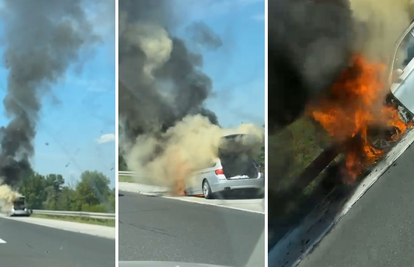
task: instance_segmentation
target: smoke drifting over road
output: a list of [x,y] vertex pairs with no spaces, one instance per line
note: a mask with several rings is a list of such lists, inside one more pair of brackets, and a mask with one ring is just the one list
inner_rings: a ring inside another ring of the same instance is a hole
[[2,41],[5,49],[4,56],[4,63],[8,70],[7,93],[3,103],[6,113],[10,120],[8,125],[0,129],[1,148],[0,153],[0,176],[5,184],[12,186],[16,185],[30,169],[30,158],[35,154],[33,142],[36,135],[36,123],[39,118],[39,112],[42,108],[41,95],[50,90],[63,75],[71,64],[79,62],[79,53],[98,40],[92,33],[92,28],[81,6],[84,1],[76,0],[67,0],[53,1],[49,0],[33,1],[13,0],[15,1],[5,1],[1,15],[4,27],[4,37]]
[[[207,109],[204,104],[212,92],[212,81],[201,69],[203,62],[202,56],[188,50],[183,40],[171,35],[171,30],[178,25],[183,14],[177,17],[173,10],[176,10],[175,1],[165,0],[148,1],[144,0],[120,0],[119,47],[119,112],[121,129],[120,133],[122,142],[120,146],[129,168],[152,179],[163,179],[162,184],[174,185],[178,180],[182,180],[190,171],[211,160],[215,145],[225,131],[218,126],[218,120],[214,112]],[[216,36],[213,32],[209,31],[209,36]],[[215,46],[219,45],[215,39]],[[207,42],[203,37],[202,42]]]

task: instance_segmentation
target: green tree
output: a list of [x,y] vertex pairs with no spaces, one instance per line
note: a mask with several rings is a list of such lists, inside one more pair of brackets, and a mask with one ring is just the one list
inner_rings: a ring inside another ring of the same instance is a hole
[[258,162],[263,169],[265,168],[265,148],[266,147],[262,146],[260,153],[258,157]]
[[119,171],[128,171],[128,168],[124,158],[121,153],[121,151],[119,151],[118,161]]
[[65,182],[62,176],[63,175],[52,174],[50,174],[45,177],[45,191],[47,196],[45,201],[43,205],[45,209],[48,209],[55,210],[59,209],[59,198],[60,200],[63,185]]
[[68,186],[64,186],[62,189],[58,202],[58,209],[61,210],[68,210],[68,211],[72,210],[76,210],[76,191]]
[[21,180],[19,192],[25,196],[28,207],[34,209],[40,209],[88,211],[103,212],[114,212],[115,208],[115,188],[110,189],[109,186],[110,181],[106,176],[99,172],[95,171],[86,171],[81,174],[81,179],[74,188],[70,186],[65,185],[65,181],[62,175],[56,174],[50,174],[46,176],[31,171],[25,178]]
[[109,179],[103,174],[99,172],[95,171],[86,171],[81,174],[81,181],[77,184],[76,189],[76,209],[81,210],[100,211],[105,209],[105,205],[109,205],[108,200],[110,196]]
[[105,212],[115,212],[115,203],[116,205],[115,201],[116,195],[115,188],[113,188],[110,193],[109,199],[108,203],[109,201],[109,209]]
[[[265,144],[264,142],[261,148],[261,150],[258,156],[258,162],[263,169],[265,168]],[[263,129],[265,130],[265,125],[263,125]],[[263,140],[265,140],[264,137]]]
[[23,180],[19,191],[22,194],[26,197],[27,206],[33,209],[43,209],[43,203],[45,200],[47,196],[47,194],[44,189],[45,189],[45,180],[43,176],[37,173],[31,172],[27,178]]

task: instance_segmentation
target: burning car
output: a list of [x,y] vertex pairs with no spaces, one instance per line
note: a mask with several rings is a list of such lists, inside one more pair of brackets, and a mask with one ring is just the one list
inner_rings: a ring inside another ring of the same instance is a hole
[[254,147],[257,147],[259,141],[256,137],[243,134],[235,134],[222,137],[218,151],[218,155],[217,159],[211,162],[204,168],[195,172],[185,183],[185,195],[202,195],[207,199],[213,198],[216,193],[235,190],[246,190],[251,189],[260,190],[264,188],[264,175],[259,165],[254,159]]
[[407,127],[411,128],[413,126],[414,108],[414,78],[411,74],[414,68],[414,22],[413,20],[409,26],[399,38],[395,46],[389,68],[388,80],[390,87],[390,91],[386,99],[386,106],[395,111],[395,114],[398,114],[398,118],[393,119],[400,122],[395,125],[391,125],[388,129],[380,131],[372,127],[371,128],[370,136],[374,147],[378,149],[385,150],[390,147],[390,143],[397,141],[405,131]]
[[10,216],[29,216],[31,215],[31,211],[27,208],[24,195],[19,197],[17,197],[13,200],[12,201],[12,205],[11,210],[7,212],[7,215]]
[[[312,103],[308,108],[308,114],[325,129],[346,156],[345,178],[350,182],[354,181],[358,176],[371,167],[386,154],[396,141],[400,139],[413,124],[414,94],[409,89],[409,83],[413,78],[409,75],[414,67],[413,54],[414,35],[412,34],[413,24],[405,33],[398,43],[390,69],[393,73],[392,78],[391,91],[384,80],[386,65],[369,61],[361,55],[354,55],[351,66],[343,71],[326,95],[322,96],[316,103]],[[404,69],[395,68],[402,65]],[[410,59],[406,56],[412,55]]]
[[414,68],[414,20],[399,39],[396,45],[391,62],[389,77],[389,81],[391,84],[391,92],[395,98],[399,101],[398,105],[401,105],[405,108],[399,107],[400,110],[408,109],[411,113],[409,116],[412,120],[412,113],[414,113],[414,78],[411,74]]

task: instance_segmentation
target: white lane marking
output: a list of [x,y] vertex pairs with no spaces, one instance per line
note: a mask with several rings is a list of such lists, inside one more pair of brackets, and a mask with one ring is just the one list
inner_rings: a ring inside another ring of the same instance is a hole
[[[211,200],[207,200],[203,198],[199,198],[190,196],[177,196],[163,195],[168,191],[167,189],[155,186],[151,186],[134,183],[118,182],[118,188],[119,192],[125,192],[144,195],[149,196],[159,197],[178,200],[200,204],[215,206],[248,212],[261,214],[265,214],[264,209],[264,199],[256,200],[219,200],[215,199]],[[255,207],[249,208],[243,207],[239,207],[239,206],[253,205]]]
[[[265,214],[265,212],[263,211],[259,211],[250,209],[235,207],[224,205],[219,203],[205,202],[195,200],[193,197],[178,197],[160,196],[164,198],[165,198],[178,200],[188,202],[199,204],[209,205],[214,206],[231,209],[248,212],[260,214]],[[261,205],[258,203],[254,203],[254,205]]]
[[115,233],[116,231],[114,227],[89,224],[58,220],[32,217],[9,217],[3,214],[0,214],[0,217],[5,219],[10,220],[18,221],[23,223],[27,223],[43,227],[52,228],[57,230],[73,232],[81,234],[111,239],[115,239],[116,235]]
[[[158,197],[177,200],[187,202],[198,204],[205,205],[215,206],[225,208],[242,211],[259,214],[265,214],[265,212],[263,211],[256,210],[252,209],[229,206],[227,206],[232,204],[235,205],[243,205],[243,203],[239,203],[235,202],[229,203],[228,204],[229,200],[225,200],[224,199],[222,203],[217,203],[211,202],[215,200],[208,200],[202,201],[205,199],[200,199],[196,197],[186,196],[165,196],[161,194],[156,193],[142,192],[135,192],[129,191],[129,193],[133,193],[142,195]],[[258,205],[256,206],[262,205],[262,209],[264,209],[264,200],[262,200],[262,203],[246,203],[252,205]],[[246,201],[244,200],[239,200],[242,201]]]
[[353,196],[347,201],[342,210],[335,218],[331,223],[323,232],[310,246],[291,266],[298,266],[300,263],[318,243],[322,241],[322,240],[329,231],[355,204],[373,185],[386,171],[390,167],[409,147],[414,141],[414,130],[410,130],[407,134],[388,154],[385,159],[376,166],[367,176],[361,183],[358,187]]
[[6,241],[0,238],[0,244],[3,244],[8,243]]

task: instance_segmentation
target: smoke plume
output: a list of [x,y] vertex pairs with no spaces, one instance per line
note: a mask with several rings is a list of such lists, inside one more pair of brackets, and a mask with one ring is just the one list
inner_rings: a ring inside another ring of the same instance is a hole
[[376,1],[364,0],[350,0],[353,16],[357,26],[356,30],[358,34],[356,41],[359,42],[359,45],[365,56],[372,60],[378,60],[388,64],[391,54],[397,40],[414,18],[414,0],[380,0]]
[[208,117],[213,124],[217,124],[217,119],[214,113],[205,109],[203,104],[212,91],[212,82],[210,78],[198,69],[204,64],[201,55],[189,52],[182,39],[171,37],[166,28],[172,20],[172,15],[169,11],[171,2],[167,0],[147,1],[143,0],[135,1],[125,1],[120,2],[119,71],[120,80],[119,91],[119,112],[122,118],[128,125],[126,129],[129,138],[133,138],[142,133],[164,131],[189,114],[202,114]]
[[291,122],[302,113],[305,105],[311,97],[316,95],[330,85],[339,73],[347,64],[353,45],[353,34],[351,10],[346,0],[324,1],[292,0],[269,0],[268,20],[269,30],[268,36],[269,44],[268,58],[269,88],[269,128],[284,126]]
[[286,126],[296,119],[303,111],[307,103],[319,95],[324,93],[343,70],[349,65],[354,53],[359,53],[368,59],[388,63],[394,46],[398,38],[413,19],[414,1],[410,0],[381,0],[377,1],[365,0],[269,0],[269,104],[269,129]]
[[190,25],[186,27],[187,32],[192,36],[193,41],[199,44],[200,45],[212,50],[216,50],[217,49],[223,45],[222,41],[219,35],[216,34],[209,26],[202,22],[195,22]]
[[0,211],[6,212],[11,210],[13,203],[13,201],[22,196],[22,195],[14,190],[9,186],[5,184],[1,184],[3,185],[0,185]]
[[[205,101],[212,94],[212,80],[200,70],[203,64],[202,56],[188,50],[183,40],[172,35],[170,31],[180,23],[180,16],[174,15],[174,1],[164,0],[149,1],[145,0],[121,0],[120,5],[119,40],[119,105],[121,150],[130,169],[139,173],[143,177],[147,177],[164,185],[172,186],[184,178],[193,170],[211,160],[220,137],[227,132],[219,127],[215,113],[205,107]],[[262,137],[254,127],[244,126],[250,128],[246,132],[252,132],[258,136]]]
[[181,190],[182,183],[187,179],[192,172],[203,168],[210,167],[212,163],[217,157],[219,148],[226,147],[221,141],[221,136],[239,133],[247,134],[253,137],[242,140],[237,144],[250,148],[245,152],[249,157],[254,157],[258,154],[263,142],[262,132],[258,128],[253,125],[249,124],[242,125],[236,129],[225,129],[221,128],[217,125],[211,124],[207,117],[199,115],[191,115],[185,117],[174,126],[165,131],[157,135],[147,134],[143,134],[138,136],[135,143],[126,155],[127,163],[129,168],[139,173],[139,178],[141,182],[146,180],[154,184],[170,187],[174,189]]
[[81,6],[83,1],[77,0],[67,0],[53,1],[49,0],[31,1],[17,0],[13,1],[5,1],[1,15],[4,27],[4,64],[8,70],[7,87],[7,93],[3,103],[6,113],[10,120],[8,125],[0,129],[1,146],[0,155],[0,174],[4,183],[13,187],[23,178],[31,168],[29,160],[35,154],[33,143],[36,134],[36,124],[39,118],[39,112],[42,108],[41,95],[50,90],[63,75],[71,64],[79,62],[81,52],[99,39],[92,34],[92,29]]

